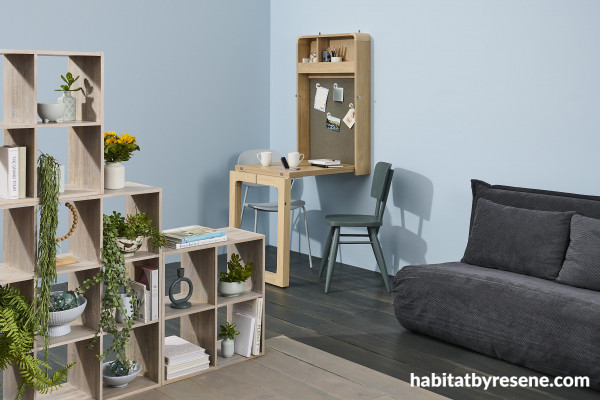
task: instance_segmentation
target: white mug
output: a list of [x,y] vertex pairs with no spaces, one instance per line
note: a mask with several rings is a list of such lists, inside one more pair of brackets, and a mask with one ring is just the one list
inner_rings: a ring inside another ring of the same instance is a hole
[[297,152],[290,152],[292,153],[288,153],[288,162],[290,167],[297,167],[304,158],[304,154]]
[[257,154],[257,158],[260,162],[262,166],[270,166],[272,161],[272,152],[261,152]]

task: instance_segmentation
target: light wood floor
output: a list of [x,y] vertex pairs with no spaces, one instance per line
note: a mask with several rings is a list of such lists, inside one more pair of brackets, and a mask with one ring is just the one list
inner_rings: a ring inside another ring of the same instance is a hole
[[250,400],[254,399],[269,400],[316,400],[333,399],[356,400],[405,400],[439,400],[447,398],[419,388],[413,388],[407,383],[389,376],[285,337],[279,336],[267,340],[265,356],[230,366],[156,389],[130,398],[130,400],[176,400],[197,398],[204,400]]

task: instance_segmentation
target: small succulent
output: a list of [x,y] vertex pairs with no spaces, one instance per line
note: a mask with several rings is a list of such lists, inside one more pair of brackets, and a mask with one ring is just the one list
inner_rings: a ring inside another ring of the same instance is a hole
[[129,375],[130,370],[135,367],[135,362],[131,361],[127,361],[123,363],[117,360],[109,363],[109,372],[112,376],[116,377],[125,376]]
[[217,336],[222,339],[228,338],[229,339],[234,340],[235,336],[240,334],[240,332],[235,330],[236,324],[231,324],[228,322],[226,322],[225,325],[220,325],[220,334]]
[[78,80],[80,76],[75,77],[74,79],[72,73],[68,72],[65,76],[61,75],[62,80],[67,84],[61,85],[60,84],[60,89],[56,89],[55,91],[80,91],[80,89],[83,93],[83,89],[80,87],[73,89],[71,89],[71,85],[72,86],[74,82]]

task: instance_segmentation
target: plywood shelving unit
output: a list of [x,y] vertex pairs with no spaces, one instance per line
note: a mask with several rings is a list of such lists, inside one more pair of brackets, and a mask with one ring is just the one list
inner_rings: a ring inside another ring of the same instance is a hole
[[[329,157],[328,149],[311,147],[311,140],[315,140],[315,132],[311,132],[311,115],[314,99],[311,95],[311,80],[320,79],[343,79],[352,81],[354,97],[351,102],[355,105],[356,122],[351,131],[353,136],[349,139],[350,143],[337,142],[342,147],[353,146],[352,156],[348,159],[342,159],[342,163],[350,163],[354,165],[356,175],[370,174],[371,166],[371,98],[370,94],[371,90],[370,76],[371,72],[371,42],[370,35],[366,33],[337,34],[302,36],[297,40],[297,150],[305,155],[305,159]],[[346,51],[342,62],[323,62],[322,55],[323,50],[343,47]],[[303,58],[309,58],[312,52],[317,53],[317,63],[303,63]],[[326,123],[323,115],[321,125]],[[331,100],[331,94],[329,94],[328,104]],[[341,119],[345,115],[336,115]]]
[[[146,212],[156,228],[162,230],[162,189],[128,181],[124,189],[105,190],[103,172],[104,88],[104,55],[100,52],[73,52],[0,50],[4,64],[4,119],[0,123],[5,145],[27,146],[26,198],[15,200],[0,199],[0,211],[3,215],[3,255],[0,261],[0,285],[16,286],[29,300],[33,297],[38,205],[37,180],[38,137],[46,127],[63,127],[68,129],[68,158],[66,191],[60,197],[60,203],[71,202],[79,212],[79,226],[68,240],[68,253],[77,259],[77,263],[56,268],[58,274],[68,274],[68,289],[78,288],[84,280],[93,276],[103,267],[101,259],[103,200],[115,197],[125,198],[125,213]],[[181,319],[181,336],[205,348],[211,357],[211,370],[247,358],[219,359],[217,349],[217,310],[224,306],[231,315],[230,306],[236,302],[247,301],[264,295],[264,236],[227,227],[228,242],[182,250],[153,250],[146,241],[138,252],[126,261],[126,270],[133,279],[136,265],[144,264],[159,268],[161,281],[159,288],[161,303],[159,320],[146,323],[135,322],[127,354],[130,359],[141,363],[143,369],[139,376],[125,388],[112,388],[102,385],[101,361],[97,357],[103,350],[103,336],[92,351],[86,346],[94,335],[100,319],[102,288],[98,285],[86,293],[88,304],[82,316],[71,324],[71,332],[67,335],[51,339],[50,348],[66,347],[69,362],[76,362],[62,388],[47,395],[28,390],[25,399],[100,399],[107,400],[124,398],[188,376],[169,381],[164,380],[164,353],[165,320],[176,318]],[[68,69],[85,86],[87,97],[80,92],[73,93],[77,99],[77,121],[61,123],[42,123],[37,120],[37,79],[38,57],[66,57]],[[217,248],[226,245],[229,254],[236,251],[247,261],[254,262],[256,267],[247,291],[237,298],[225,299],[217,295]],[[164,290],[165,270],[164,258],[165,254],[181,254],[183,265],[194,284],[193,308],[186,310],[171,309]],[[19,378],[18,367],[12,366],[3,371],[2,393],[5,400],[14,398]],[[35,354],[44,347],[39,339],[34,348]],[[264,351],[264,335],[261,356]]]

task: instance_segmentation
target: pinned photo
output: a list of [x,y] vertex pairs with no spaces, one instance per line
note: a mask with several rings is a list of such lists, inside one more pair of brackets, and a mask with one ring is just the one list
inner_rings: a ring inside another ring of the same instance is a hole
[[326,124],[327,129],[328,129],[332,130],[336,132],[340,132],[340,119],[332,116],[331,115],[330,113],[327,113]]

